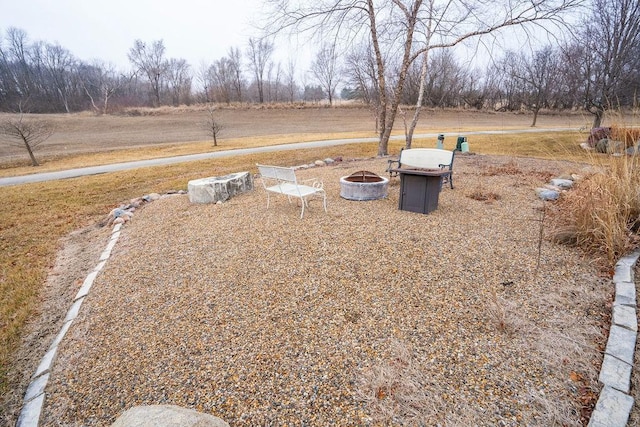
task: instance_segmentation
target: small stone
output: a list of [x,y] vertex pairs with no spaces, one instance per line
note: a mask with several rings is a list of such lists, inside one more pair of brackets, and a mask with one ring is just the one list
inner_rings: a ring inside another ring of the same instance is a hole
[[326,158],[325,160],[324,158],[324,163],[328,165],[329,164],[333,164],[335,161],[331,158]]
[[325,166],[325,162],[321,160],[317,160],[313,163],[317,166]]
[[558,191],[551,190],[544,188],[538,188],[537,187],[536,192],[539,198],[543,200],[547,200],[551,201],[556,200],[559,198],[560,194]]
[[112,211],[112,216],[115,218],[119,218],[125,216],[127,212],[123,209],[119,208],[117,208]]
[[571,180],[565,179],[561,179],[557,178],[559,179],[552,179],[551,181],[551,185],[564,189],[568,189],[572,187],[573,185],[573,181]]

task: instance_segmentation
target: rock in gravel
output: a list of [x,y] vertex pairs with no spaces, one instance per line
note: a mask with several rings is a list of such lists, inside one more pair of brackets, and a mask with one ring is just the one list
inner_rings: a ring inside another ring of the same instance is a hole
[[568,179],[563,179],[557,178],[559,179],[552,179],[551,181],[551,185],[565,189],[570,189],[573,185],[573,181]]
[[537,187],[536,192],[539,198],[543,200],[549,200],[549,201],[558,199],[560,194],[558,191],[556,191],[544,188],[538,188]]
[[112,425],[112,427],[153,427],[157,426],[170,427],[229,427],[229,424],[217,417],[210,415],[201,413],[188,409],[173,405],[150,405],[133,407],[122,414]]

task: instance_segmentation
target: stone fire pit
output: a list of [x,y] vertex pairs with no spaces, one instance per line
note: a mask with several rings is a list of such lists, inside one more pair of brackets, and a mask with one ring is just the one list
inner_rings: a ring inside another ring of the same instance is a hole
[[369,171],[358,171],[348,176],[341,177],[340,182],[341,189],[340,196],[345,199],[357,201],[375,200],[387,197],[388,184],[389,180],[374,173]]

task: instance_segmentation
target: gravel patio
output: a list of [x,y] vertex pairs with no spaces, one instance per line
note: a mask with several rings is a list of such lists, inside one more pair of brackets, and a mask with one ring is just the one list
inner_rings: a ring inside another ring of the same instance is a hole
[[276,196],[267,211],[265,192],[256,179],[255,190],[214,205],[191,205],[186,195],[167,196],[146,206],[126,225],[108,263],[97,278],[78,318],[63,341],[51,374],[41,426],[109,426],[126,408],[144,404],[175,404],[218,416],[232,425],[248,425],[581,425],[581,403],[597,390],[597,372],[601,362],[602,326],[608,319],[609,282],[598,275],[597,266],[574,249],[539,239],[550,228],[534,189],[560,174],[581,173],[582,164],[475,155],[460,156],[454,160],[454,189],[442,188],[438,210],[428,215],[398,211],[398,177],[391,180],[387,199],[363,202],[340,199],[339,178],[362,169],[385,175],[386,159],[369,159],[298,171],[300,179],[319,177],[326,184],[328,213],[314,200],[301,220],[299,207]]

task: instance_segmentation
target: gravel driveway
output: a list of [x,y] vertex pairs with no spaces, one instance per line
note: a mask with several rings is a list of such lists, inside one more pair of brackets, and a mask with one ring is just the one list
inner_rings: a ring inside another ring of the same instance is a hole
[[580,164],[471,155],[455,158],[454,189],[442,188],[438,210],[426,216],[397,210],[399,179],[391,180],[388,199],[362,203],[339,198],[339,178],[361,169],[384,174],[385,159],[353,161],[298,172],[299,178],[322,177],[328,196],[328,214],[314,200],[301,221],[299,208],[276,196],[269,210],[259,180],[255,190],[218,205],[192,205],[186,196],[169,196],[146,206],[127,224],[107,266],[102,270],[61,348],[49,384],[42,425],[108,425],[129,406],[144,404],[177,404],[221,417],[232,425],[510,425],[580,425],[582,401],[597,389],[597,369],[610,286],[598,276],[596,266],[573,249],[539,240],[543,207],[533,191],[550,177],[581,171]]

